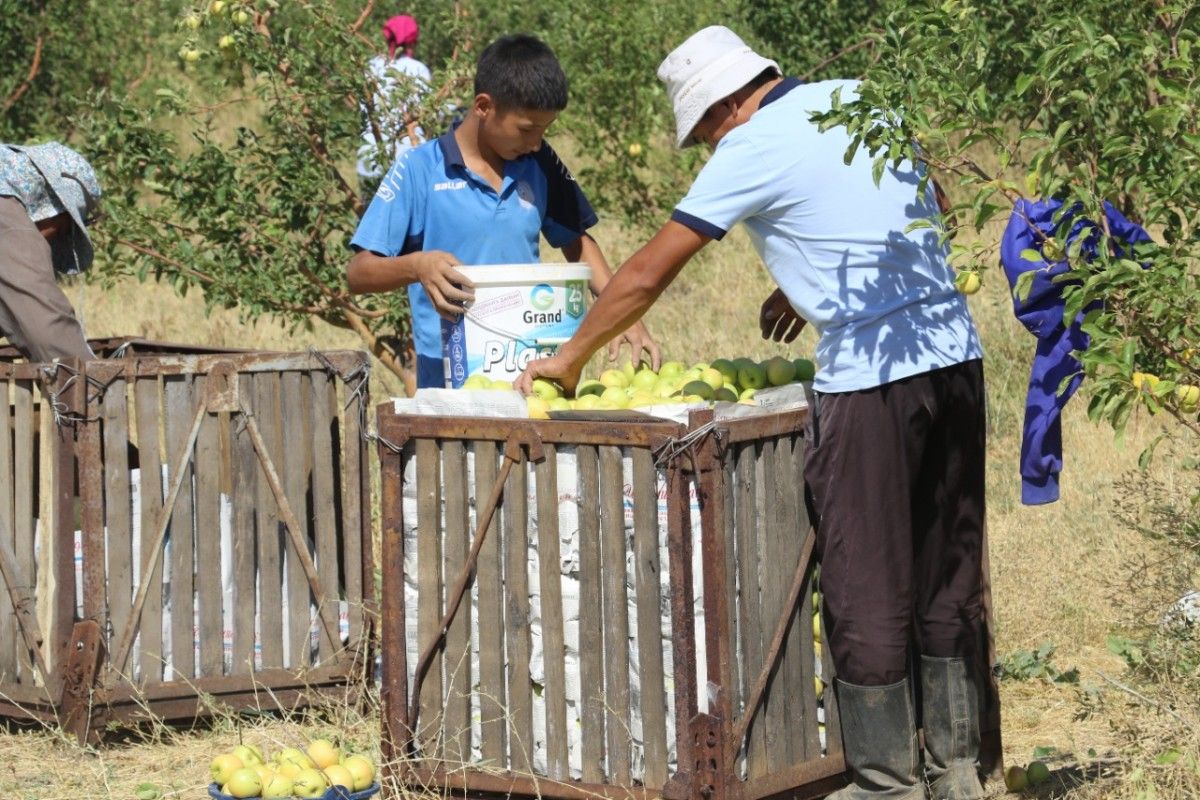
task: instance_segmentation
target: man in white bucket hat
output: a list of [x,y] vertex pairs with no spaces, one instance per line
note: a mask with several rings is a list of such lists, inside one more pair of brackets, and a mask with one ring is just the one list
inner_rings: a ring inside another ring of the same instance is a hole
[[[809,323],[818,331],[816,376],[805,441],[805,494],[816,532],[828,642],[834,663],[845,756],[852,783],[834,795],[841,800],[936,797],[963,800],[984,796],[977,773],[984,628],[982,577],[985,433],[982,351],[965,299],[954,287],[945,247],[933,229],[910,230],[912,223],[939,214],[933,186],[918,193],[921,173],[911,162],[884,171],[876,183],[867,154],[843,162],[851,141],[843,127],[821,133],[809,116],[830,107],[832,92],[856,93],[853,80],[807,84],[781,75],[775,62],[756,53],[726,26],[700,30],[667,56],[657,71],[673,104],[677,145],[707,144],[713,153],[667,223],[617,271],[576,334],[554,357],[533,362],[515,385],[527,393],[535,377],[557,379],[571,391],[591,354],[643,314],[695,253],[741,222],[779,288],[762,304],[759,321],[763,337],[788,344]],[[925,746],[923,777],[909,664],[919,654]]]
[[93,261],[93,248],[86,230],[95,215],[101,191],[93,168],[78,152],[56,141],[32,146],[0,144],[0,335],[5,335],[30,361],[45,362],[67,358],[89,359],[94,357],[69,301],[55,280],[56,273],[73,274],[87,270]]

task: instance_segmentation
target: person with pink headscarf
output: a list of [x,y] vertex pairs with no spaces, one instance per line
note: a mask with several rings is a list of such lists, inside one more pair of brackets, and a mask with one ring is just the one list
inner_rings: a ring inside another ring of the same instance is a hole
[[[387,20],[382,29],[388,49],[387,55],[380,54],[370,60],[366,80],[371,103],[363,103],[363,141],[358,150],[357,170],[361,190],[366,200],[372,196],[383,174],[404,151],[424,140],[421,128],[406,123],[405,118],[409,104],[415,102],[432,84],[432,76],[428,67],[413,56],[419,37],[418,22],[410,15],[396,15]],[[400,100],[394,96],[398,87],[403,89]],[[381,136],[376,139],[376,128]]]

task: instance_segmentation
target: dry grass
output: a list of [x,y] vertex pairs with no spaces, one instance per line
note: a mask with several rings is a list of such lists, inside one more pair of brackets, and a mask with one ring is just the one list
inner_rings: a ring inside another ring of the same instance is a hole
[[[1136,465],[1138,453],[1157,431],[1153,420],[1136,419],[1124,448],[1115,447],[1111,431],[1090,425],[1078,400],[1067,409],[1064,427],[1066,462],[1060,503],[1033,508],[1020,505],[1017,469],[1024,390],[1034,340],[1011,318],[1003,280],[997,272],[971,301],[988,352],[987,371],[990,387],[989,529],[998,652],[1002,654],[1050,641],[1056,645],[1055,664],[1080,669],[1081,686],[1007,681],[1002,684],[1005,754],[1010,764],[1030,761],[1035,747],[1052,747],[1064,755],[1050,764],[1059,771],[1041,795],[1086,800],[1103,797],[1191,797],[1196,784],[1186,756],[1174,765],[1133,772],[1126,764],[1131,717],[1143,731],[1155,731],[1164,718],[1151,706],[1114,687],[1103,675],[1122,681],[1123,664],[1106,650],[1105,637],[1127,617],[1118,591],[1129,581],[1130,554],[1148,547],[1145,538],[1117,523],[1111,511],[1122,498],[1117,478]],[[192,732],[152,727],[144,737],[85,751],[52,731],[38,730],[0,734],[0,795],[17,798],[130,798],[141,781],[161,782],[177,797],[202,798],[208,758],[242,738],[273,746],[331,732],[375,751],[378,741],[378,715],[331,708],[325,714],[290,720],[224,718]],[[727,240],[703,253],[649,315],[648,323],[670,357],[687,361],[721,355],[766,356],[775,348],[757,337],[757,306],[772,288],[767,274],[739,231]],[[289,331],[266,321],[251,325],[222,310],[205,319],[199,298],[180,299],[166,287],[128,283],[109,293],[88,285],[68,289],[92,335],[134,334],[156,339],[266,348],[359,347],[355,335],[317,323],[311,330]],[[617,264],[639,244],[631,233],[609,225],[597,235],[612,261]],[[1081,718],[1081,687],[1096,687],[1103,702],[1091,717]],[[372,389],[377,400],[398,390],[398,384],[378,368]],[[811,352],[811,339],[804,338],[790,349],[795,356]],[[1066,767],[1078,758],[1086,762],[1082,774]],[[1192,745],[1191,764],[1200,756]]]

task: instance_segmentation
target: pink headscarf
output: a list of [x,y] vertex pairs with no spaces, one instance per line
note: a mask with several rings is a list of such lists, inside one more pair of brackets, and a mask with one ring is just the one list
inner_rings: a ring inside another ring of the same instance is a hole
[[383,27],[384,36],[388,43],[389,53],[389,58],[395,58],[396,48],[404,46],[405,55],[412,57],[413,52],[413,46],[417,43],[419,35],[419,28],[417,22],[411,15],[398,15],[387,20]]

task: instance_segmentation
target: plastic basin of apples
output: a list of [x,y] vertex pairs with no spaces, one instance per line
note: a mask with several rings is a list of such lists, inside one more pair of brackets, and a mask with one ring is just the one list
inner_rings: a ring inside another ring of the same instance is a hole
[[[325,793],[319,796],[319,800],[366,800],[379,792],[381,786],[377,781],[365,789],[353,791],[341,786],[334,786],[327,789]],[[222,793],[217,783],[210,783],[208,789],[209,796],[215,800],[237,800],[237,798]]]

